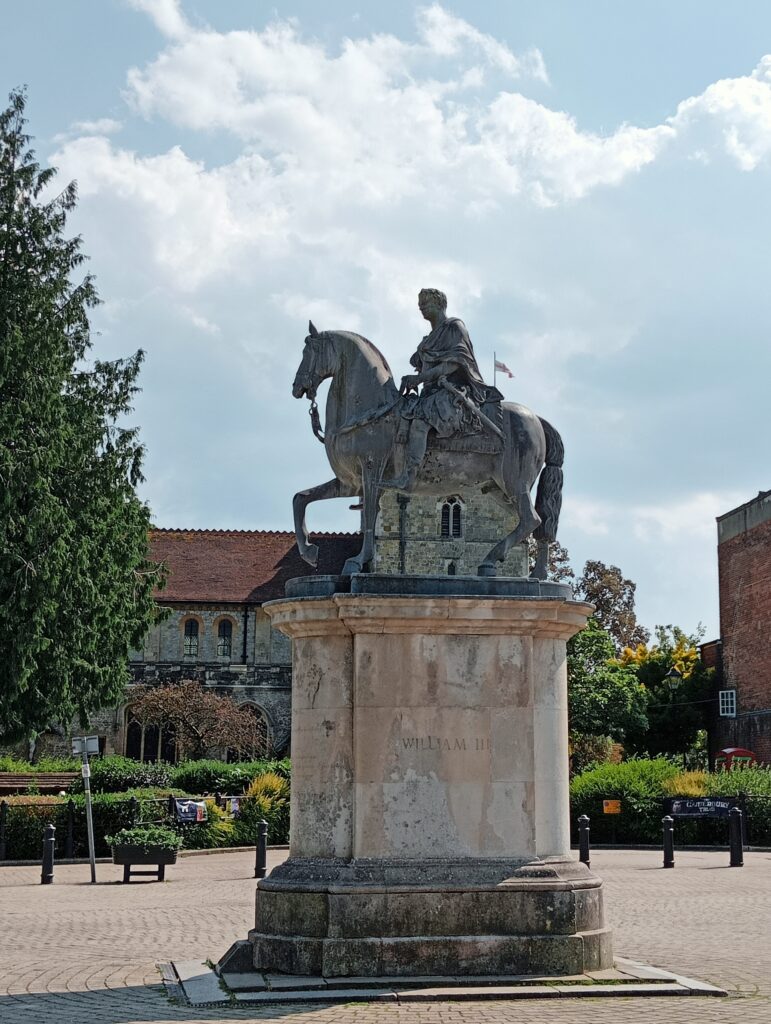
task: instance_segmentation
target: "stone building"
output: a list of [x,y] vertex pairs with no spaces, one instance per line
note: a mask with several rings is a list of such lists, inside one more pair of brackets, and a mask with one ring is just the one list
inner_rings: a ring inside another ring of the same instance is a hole
[[[194,679],[251,707],[263,728],[268,749],[279,754],[288,749],[290,729],[291,653],[289,640],[273,628],[261,605],[283,595],[286,580],[314,571],[298,555],[293,532],[156,529],[150,535],[150,558],[165,564],[169,575],[166,587],[156,595],[160,605],[169,610],[166,617],[147,634],[142,649],[130,653],[130,668],[133,684],[152,684]],[[144,729],[132,719],[130,698],[123,712],[121,727],[111,744],[116,751],[135,757],[172,759],[173,737],[160,735],[157,729]],[[338,574],[347,558],[359,551],[361,539],[358,534],[318,534],[319,574]]]
[[771,489],[718,518],[718,568],[719,572],[720,640],[704,645],[702,652],[703,661],[717,669],[715,710],[711,730],[711,753],[726,747],[741,747],[751,750],[760,761],[771,762]]

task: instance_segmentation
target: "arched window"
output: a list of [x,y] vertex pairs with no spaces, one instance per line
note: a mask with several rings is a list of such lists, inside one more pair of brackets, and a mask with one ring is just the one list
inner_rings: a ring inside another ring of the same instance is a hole
[[184,626],[183,655],[187,657],[197,657],[199,648],[199,625],[197,620],[190,618],[185,621]]
[[440,536],[457,538],[462,536],[462,504],[458,498],[450,498],[442,504],[440,516]]
[[457,574],[457,567],[455,561],[448,561],[446,570],[447,574],[453,576]]
[[176,760],[176,747],[173,724],[165,723],[160,727],[156,724],[139,722],[129,707],[125,713],[125,719],[126,725],[124,750],[125,756],[139,761],[146,762],[166,761],[172,763]]
[[217,656],[230,658],[232,653],[232,643],[233,623],[228,619],[224,619],[219,622],[218,629],[217,652]]

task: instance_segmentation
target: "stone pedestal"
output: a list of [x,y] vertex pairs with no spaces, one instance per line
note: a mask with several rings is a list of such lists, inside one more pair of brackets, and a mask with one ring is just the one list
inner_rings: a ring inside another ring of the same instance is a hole
[[533,581],[460,577],[397,577],[362,575],[343,580],[321,577],[291,582],[287,598],[264,606],[274,625],[293,639],[292,751],[292,817],[289,859],[258,884],[256,929],[250,934],[257,969],[326,976],[537,974],[575,974],[612,965],[610,934],[604,925],[600,880],[571,858],[569,842],[566,640],[584,625],[591,606],[573,601],[568,586]]

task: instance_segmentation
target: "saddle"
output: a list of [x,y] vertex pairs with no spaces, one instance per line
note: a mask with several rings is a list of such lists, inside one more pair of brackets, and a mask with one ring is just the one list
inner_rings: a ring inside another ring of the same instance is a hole
[[[497,454],[503,451],[503,440],[482,424],[480,424],[480,429],[473,433],[460,433],[442,439],[432,430],[429,435],[427,451],[442,451],[465,452],[484,454]],[[482,413],[496,425],[499,429],[503,430],[503,413],[501,404],[504,396],[498,389],[492,386],[485,386],[485,398],[480,408]],[[409,420],[402,418],[396,438],[397,447],[403,446],[407,440],[409,428]]]

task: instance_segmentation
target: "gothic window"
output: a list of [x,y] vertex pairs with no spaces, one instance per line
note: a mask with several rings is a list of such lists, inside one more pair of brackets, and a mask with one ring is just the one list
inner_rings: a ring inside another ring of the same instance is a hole
[[440,521],[440,537],[451,537],[458,538],[462,536],[462,506],[459,498],[450,498],[441,506]]
[[184,630],[183,653],[185,657],[197,657],[199,648],[199,625],[197,620],[193,619],[187,619],[184,624]]
[[126,709],[125,745],[124,746],[125,756],[143,762],[151,762],[164,761],[172,763],[176,760],[176,747],[173,724],[169,723],[158,724],[141,722],[136,719],[131,709]]
[[448,561],[446,569],[447,575],[453,576],[457,574],[457,567],[455,561]]
[[221,657],[225,657],[230,658],[232,651],[232,638],[233,626],[231,621],[227,619],[222,619],[218,626],[217,655]]

